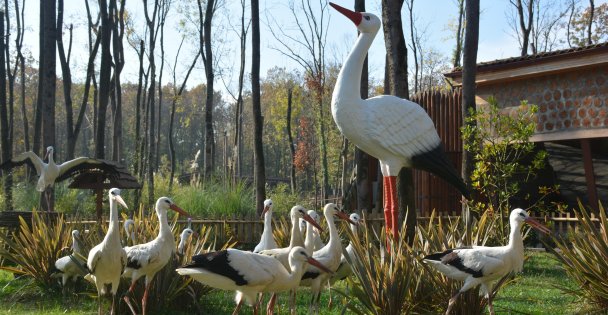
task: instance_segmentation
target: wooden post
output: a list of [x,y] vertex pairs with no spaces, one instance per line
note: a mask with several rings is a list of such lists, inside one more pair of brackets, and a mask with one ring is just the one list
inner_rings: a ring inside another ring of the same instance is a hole
[[591,152],[591,148],[590,139],[586,138],[580,140],[583,157],[584,167],[587,187],[588,203],[596,212],[599,208],[599,206],[596,183],[594,171],[593,162]]

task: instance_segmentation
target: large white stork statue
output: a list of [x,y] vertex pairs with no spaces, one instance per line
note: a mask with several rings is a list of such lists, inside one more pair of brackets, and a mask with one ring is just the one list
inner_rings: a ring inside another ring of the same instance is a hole
[[272,231],[272,217],[273,203],[271,199],[266,199],[264,202],[264,206],[262,214],[264,218],[264,225],[262,234],[260,242],[256,246],[253,251],[254,253],[258,253],[264,250],[273,249],[277,247],[276,241],[274,239]]
[[[131,284],[127,293],[133,293],[134,288],[137,281],[140,277],[145,276],[145,290],[142,299],[142,313],[146,315],[146,306],[149,288],[155,274],[167,264],[172,254],[175,250],[175,239],[167,218],[167,210],[170,209],[190,218],[190,215],[178,206],[168,197],[162,197],[157,200],[155,207],[160,226],[158,236],[150,242],[129,247],[125,247],[127,258],[127,264],[123,276],[131,279]],[[134,311],[126,294],[124,299],[132,311]]]
[[363,63],[369,49],[381,25],[380,19],[373,14],[361,12],[354,12],[330,2],[330,5],[354,22],[360,34],[355,45],[344,62],[338,76],[332,96],[331,109],[335,123],[342,134],[362,150],[378,159],[383,177],[385,222],[388,233],[392,230],[394,238],[398,237],[398,210],[396,184],[396,176],[403,167],[413,167],[430,172],[452,184],[468,197],[466,186],[454,168],[446,158],[441,141],[430,118],[421,106],[413,102],[390,95],[382,95],[363,100],[360,95],[360,82]]
[[[286,291],[297,287],[304,271],[304,264],[308,263],[326,272],[330,272],[327,268],[307,254],[304,248],[298,246],[291,248],[288,256],[289,268],[285,268],[282,263],[270,256],[234,249],[230,249],[193,256],[190,263],[175,270],[181,275],[189,275],[195,280],[212,287],[224,290],[237,291],[237,306],[232,314],[237,314],[244,300],[250,305],[255,305],[254,312],[257,312],[257,294],[263,292],[277,292]],[[276,296],[272,297],[268,306],[268,310],[272,309],[276,300]]]
[[461,293],[480,285],[480,293],[485,294],[488,299],[488,306],[490,314],[494,314],[491,296],[491,283],[512,272],[519,272],[523,270],[524,256],[524,247],[520,230],[523,224],[527,223],[541,232],[549,234],[550,230],[532,218],[523,209],[517,208],[512,211],[509,218],[511,230],[508,244],[504,246],[494,247],[476,246],[468,248],[449,249],[443,252],[428,255],[423,260],[436,268],[447,277],[464,282],[460,290],[450,299],[446,313],[449,314],[456,300]]
[[[91,249],[88,256],[87,265],[89,272],[84,278],[95,284],[98,292],[98,313],[102,315],[102,306],[101,297],[107,293],[111,293],[112,299],[112,303],[111,314],[115,314],[115,297],[120,281],[121,275],[127,262],[126,253],[121,244],[118,214],[117,203],[127,208],[126,204],[120,195],[120,189],[116,188],[111,188],[109,192],[110,213],[109,228],[102,242]],[[112,286],[109,290],[105,287],[108,285]]]
[[[48,206],[50,203],[50,193],[47,188],[52,187],[55,182],[64,180],[79,172],[86,170],[102,170],[106,172],[113,172],[114,165],[109,161],[84,157],[79,157],[65,162],[59,165],[55,163],[53,154],[55,149],[51,146],[47,147],[44,159],[42,159],[32,151],[27,151],[20,154],[5,162],[0,165],[0,170],[8,170],[21,165],[26,164],[35,169],[39,178],[35,189],[40,192],[45,192],[46,200]],[[43,162],[48,156],[48,163]]]

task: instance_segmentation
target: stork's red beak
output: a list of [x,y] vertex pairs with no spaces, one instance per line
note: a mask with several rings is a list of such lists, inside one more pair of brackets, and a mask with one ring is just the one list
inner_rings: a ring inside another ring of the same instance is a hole
[[185,211],[176,205],[174,204],[172,204],[168,207],[172,210],[177,212],[182,215],[189,217],[191,217],[192,216]]
[[304,214],[303,217],[304,220],[310,223],[321,232],[323,232],[323,230],[320,226],[310,215],[306,214]]
[[333,274],[333,272],[325,266],[318,261],[311,257],[310,256],[307,260],[308,263],[316,267],[324,272],[328,273]]
[[115,195],[114,197],[116,201],[126,209],[128,209],[128,208],[122,197],[119,195]]
[[358,224],[352,221],[349,216],[345,214],[345,213],[341,211],[337,211],[336,214],[337,216],[343,220],[347,221],[349,223],[354,225],[358,225]]
[[270,208],[270,205],[268,205],[264,207],[262,212],[261,214],[262,219],[267,211],[268,212]]
[[358,12],[355,12],[340,6],[334,3],[330,2],[328,3],[335,9],[344,15],[351,20],[354,24],[358,26],[362,20],[362,14]]
[[547,234],[551,234],[551,230],[544,225],[540,223],[534,219],[530,217],[527,217],[525,220],[526,223],[530,225],[537,230],[543,233]]

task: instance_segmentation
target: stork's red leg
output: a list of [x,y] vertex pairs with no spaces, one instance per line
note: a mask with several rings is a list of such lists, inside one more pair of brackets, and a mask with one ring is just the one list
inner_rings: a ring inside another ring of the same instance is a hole
[[390,178],[395,176],[384,176],[383,179],[384,201],[385,228],[387,235],[390,233],[392,226],[392,217],[391,213],[392,203],[392,195],[391,191]]
[[387,234],[392,233],[395,240],[398,236],[398,207],[396,185],[396,176],[385,176],[383,180],[384,182],[384,206],[385,218],[386,230]]

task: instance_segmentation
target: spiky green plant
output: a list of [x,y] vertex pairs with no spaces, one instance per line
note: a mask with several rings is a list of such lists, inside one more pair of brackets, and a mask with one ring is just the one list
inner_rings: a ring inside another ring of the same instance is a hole
[[[383,230],[378,232],[364,227],[356,240],[351,232],[347,231],[354,248],[355,257],[350,261],[355,277],[349,280],[352,287],[350,295],[358,300],[358,303],[349,303],[345,306],[351,311],[358,314],[444,313],[449,299],[462,286],[462,282],[451,280],[423,262],[422,258],[427,254],[465,245],[485,245],[496,240],[498,218],[484,214],[472,227],[471,240],[466,241],[463,223],[458,219],[444,221],[433,213],[427,226],[418,226],[410,246],[406,241],[405,224],[402,228],[399,239],[393,240],[389,234],[389,241]],[[481,314],[487,303],[478,293],[477,288],[461,295],[453,309],[453,314]],[[505,277],[494,286],[492,295],[496,293],[509,278]],[[388,250],[385,244],[390,244]],[[507,241],[502,240],[501,245]]]
[[31,224],[21,217],[18,231],[14,232],[9,235],[5,234],[0,234],[0,239],[3,245],[0,249],[0,255],[5,261],[9,261],[15,264],[15,266],[2,266],[0,268],[18,274],[27,276],[33,278],[36,284],[44,288],[50,288],[55,286],[56,282],[51,276],[51,270],[55,262],[62,252],[62,249],[70,246],[71,234],[71,227],[67,225],[62,214],[51,216],[49,214],[38,212],[34,210],[32,214]]
[[578,286],[577,289],[561,288],[566,292],[590,302],[598,312],[608,310],[608,267],[608,221],[603,205],[599,205],[599,217],[592,218],[588,210],[579,203],[579,209],[574,213],[579,222],[577,229],[569,228],[568,236],[555,238],[556,250],[552,250],[553,254],[563,263],[565,271]]

